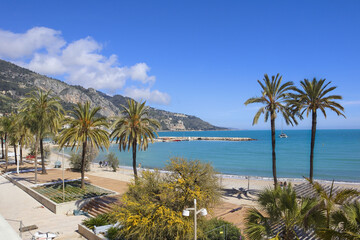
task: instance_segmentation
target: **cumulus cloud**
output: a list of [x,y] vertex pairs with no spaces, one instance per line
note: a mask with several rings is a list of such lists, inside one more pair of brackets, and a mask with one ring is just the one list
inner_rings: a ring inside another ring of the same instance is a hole
[[42,74],[55,76],[63,76],[68,83],[81,85],[87,88],[91,87],[97,89],[108,91],[112,93],[125,89],[128,80],[136,81],[143,85],[141,88],[126,88],[124,93],[137,99],[143,99],[160,104],[168,104],[170,101],[170,96],[157,90],[149,89],[155,84],[156,77],[149,75],[150,67],[145,63],[138,63],[132,66],[119,66],[116,55],[112,55],[108,57],[101,55],[102,45],[90,37],[83,38],[70,43],[68,43],[61,37],[61,32],[49,28],[41,27],[35,27],[24,33],[16,33],[5,31],[0,29],[0,57],[20,64],[25,67]]
[[13,59],[27,57],[31,56],[35,51],[42,49],[46,49],[49,53],[53,54],[57,52],[62,47],[67,43],[61,38],[61,32],[49,28],[41,27],[35,27],[24,33],[13,33],[9,31],[5,31],[0,29],[0,56],[4,58],[9,58]]
[[139,88],[131,87],[125,89],[125,95],[139,101],[139,100],[143,100],[145,99],[150,101],[151,102],[161,104],[169,104],[170,102],[170,97],[168,94],[155,90],[152,91],[148,88]]

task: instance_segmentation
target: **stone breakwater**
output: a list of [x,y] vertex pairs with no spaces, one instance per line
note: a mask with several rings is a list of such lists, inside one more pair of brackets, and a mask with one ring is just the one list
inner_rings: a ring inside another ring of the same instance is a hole
[[158,136],[157,141],[162,142],[169,142],[176,141],[174,142],[181,141],[222,141],[255,141],[256,139],[249,138],[245,137],[159,137]]

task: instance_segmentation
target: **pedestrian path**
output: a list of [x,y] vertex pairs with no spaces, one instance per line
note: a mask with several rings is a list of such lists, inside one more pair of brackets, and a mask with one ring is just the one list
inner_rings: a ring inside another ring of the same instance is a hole
[[56,215],[46,208],[26,193],[3,177],[0,175],[0,213],[3,217],[18,234],[19,232],[20,220],[25,226],[36,225],[39,229],[28,232],[22,234],[22,239],[31,239],[32,235],[37,231],[59,233],[59,237],[55,239],[84,239],[76,231],[78,227],[77,225],[82,222],[82,220],[86,218],[85,216],[76,216]]

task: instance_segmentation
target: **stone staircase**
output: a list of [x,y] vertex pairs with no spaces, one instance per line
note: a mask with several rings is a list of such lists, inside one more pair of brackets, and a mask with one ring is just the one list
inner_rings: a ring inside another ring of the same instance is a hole
[[121,204],[119,196],[114,196],[108,197],[110,196],[106,196],[102,197],[96,198],[90,201],[84,206],[81,209],[82,211],[87,212],[91,215],[94,216],[101,215],[99,214],[109,213],[112,209],[114,204]]

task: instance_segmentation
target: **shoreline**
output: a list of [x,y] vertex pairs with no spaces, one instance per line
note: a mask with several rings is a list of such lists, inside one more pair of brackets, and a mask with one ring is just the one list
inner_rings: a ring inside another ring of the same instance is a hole
[[[265,181],[272,184],[273,180],[272,177],[245,175],[239,175],[219,172],[217,175],[223,180],[226,179],[236,181],[248,181],[248,177],[250,177],[250,181],[260,182]],[[297,184],[302,183],[307,181],[303,178],[289,177],[278,177],[278,181],[283,181],[291,182]],[[333,184],[341,185],[354,186],[360,188],[360,180],[356,181],[336,180]],[[57,159],[52,162],[49,158],[49,162],[53,165],[56,160],[61,160],[62,156],[63,156],[62,152],[55,150],[57,146],[52,144],[51,153],[55,154]],[[122,165],[118,165],[118,172],[122,170],[126,171],[130,171],[130,176],[132,173],[132,166]],[[165,174],[166,170],[159,168],[144,167],[142,168],[138,168],[138,171],[144,170],[148,170],[152,171],[157,170]],[[320,179],[313,179],[320,183],[326,184],[327,185],[332,183],[332,180]],[[70,168],[69,163],[68,158],[69,160],[70,155],[64,153],[65,163],[65,168]],[[100,160],[101,159],[97,159],[91,163],[91,167],[97,166],[95,168],[101,169],[105,170],[105,168],[100,168],[98,164]]]

